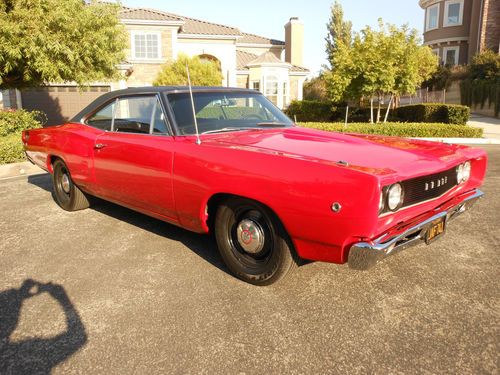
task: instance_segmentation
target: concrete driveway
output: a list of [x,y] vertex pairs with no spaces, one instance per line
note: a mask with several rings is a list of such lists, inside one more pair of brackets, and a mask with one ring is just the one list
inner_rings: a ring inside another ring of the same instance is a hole
[[498,374],[500,346],[500,258],[498,252],[500,240],[500,146],[489,146],[490,166],[485,186],[486,198],[478,203],[470,214],[465,214],[450,225],[446,237],[429,247],[417,246],[389,259],[369,272],[357,272],[335,264],[311,263],[303,266],[282,283],[271,287],[258,288],[239,281],[228,274],[209,238],[191,233],[109,203],[100,202],[91,209],[74,213],[63,212],[51,199],[49,175],[42,175],[0,181],[0,373],[168,374],[178,373],[205,374],[424,373]]

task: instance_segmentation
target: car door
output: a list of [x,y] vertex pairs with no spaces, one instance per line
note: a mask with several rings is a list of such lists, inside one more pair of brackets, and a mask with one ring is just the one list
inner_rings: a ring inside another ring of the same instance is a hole
[[[108,104],[102,111],[112,112],[111,129],[97,137],[94,147],[94,168],[96,184],[100,195],[106,198],[140,210],[155,214],[172,221],[177,221],[174,206],[172,183],[172,168],[175,143],[169,129],[165,115],[162,109],[161,101],[157,95],[123,96]],[[98,112],[95,119],[90,117],[89,121],[99,121]]]

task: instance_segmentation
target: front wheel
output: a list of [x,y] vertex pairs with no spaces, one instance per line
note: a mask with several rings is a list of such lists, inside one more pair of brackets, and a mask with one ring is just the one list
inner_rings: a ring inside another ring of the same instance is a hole
[[238,278],[255,285],[269,285],[285,277],[297,264],[289,239],[279,219],[266,207],[256,202],[241,198],[236,197],[225,200],[218,209],[215,221],[215,236],[220,254],[230,271]]
[[89,201],[87,197],[73,182],[69,171],[65,163],[62,160],[58,159],[53,163],[53,173],[52,177],[53,181],[53,193],[56,203],[65,210],[70,211],[75,211],[84,209],[89,207]]

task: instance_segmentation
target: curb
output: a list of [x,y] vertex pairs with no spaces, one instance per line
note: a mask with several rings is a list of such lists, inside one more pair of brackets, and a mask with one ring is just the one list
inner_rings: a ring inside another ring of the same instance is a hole
[[500,145],[500,139],[490,138],[423,138],[417,137],[411,139],[430,141],[445,143],[461,144],[470,145]]
[[46,173],[46,172],[37,166],[27,161],[23,162],[13,163],[0,165],[0,180],[5,179],[22,176],[41,174]]

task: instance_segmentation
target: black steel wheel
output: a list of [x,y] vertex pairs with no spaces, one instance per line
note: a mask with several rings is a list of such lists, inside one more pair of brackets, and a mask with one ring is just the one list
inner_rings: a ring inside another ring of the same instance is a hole
[[289,238],[277,216],[266,207],[254,201],[237,197],[228,199],[220,205],[217,211],[215,222],[215,235],[219,251],[226,265],[235,276],[247,282],[257,285],[269,285],[285,277],[292,268],[297,264]]
[[62,160],[58,159],[53,164],[53,172],[52,176],[53,184],[53,195],[56,202],[62,209],[69,211],[75,211],[84,209],[89,207],[89,201],[87,196],[73,183],[69,170],[66,165]]

